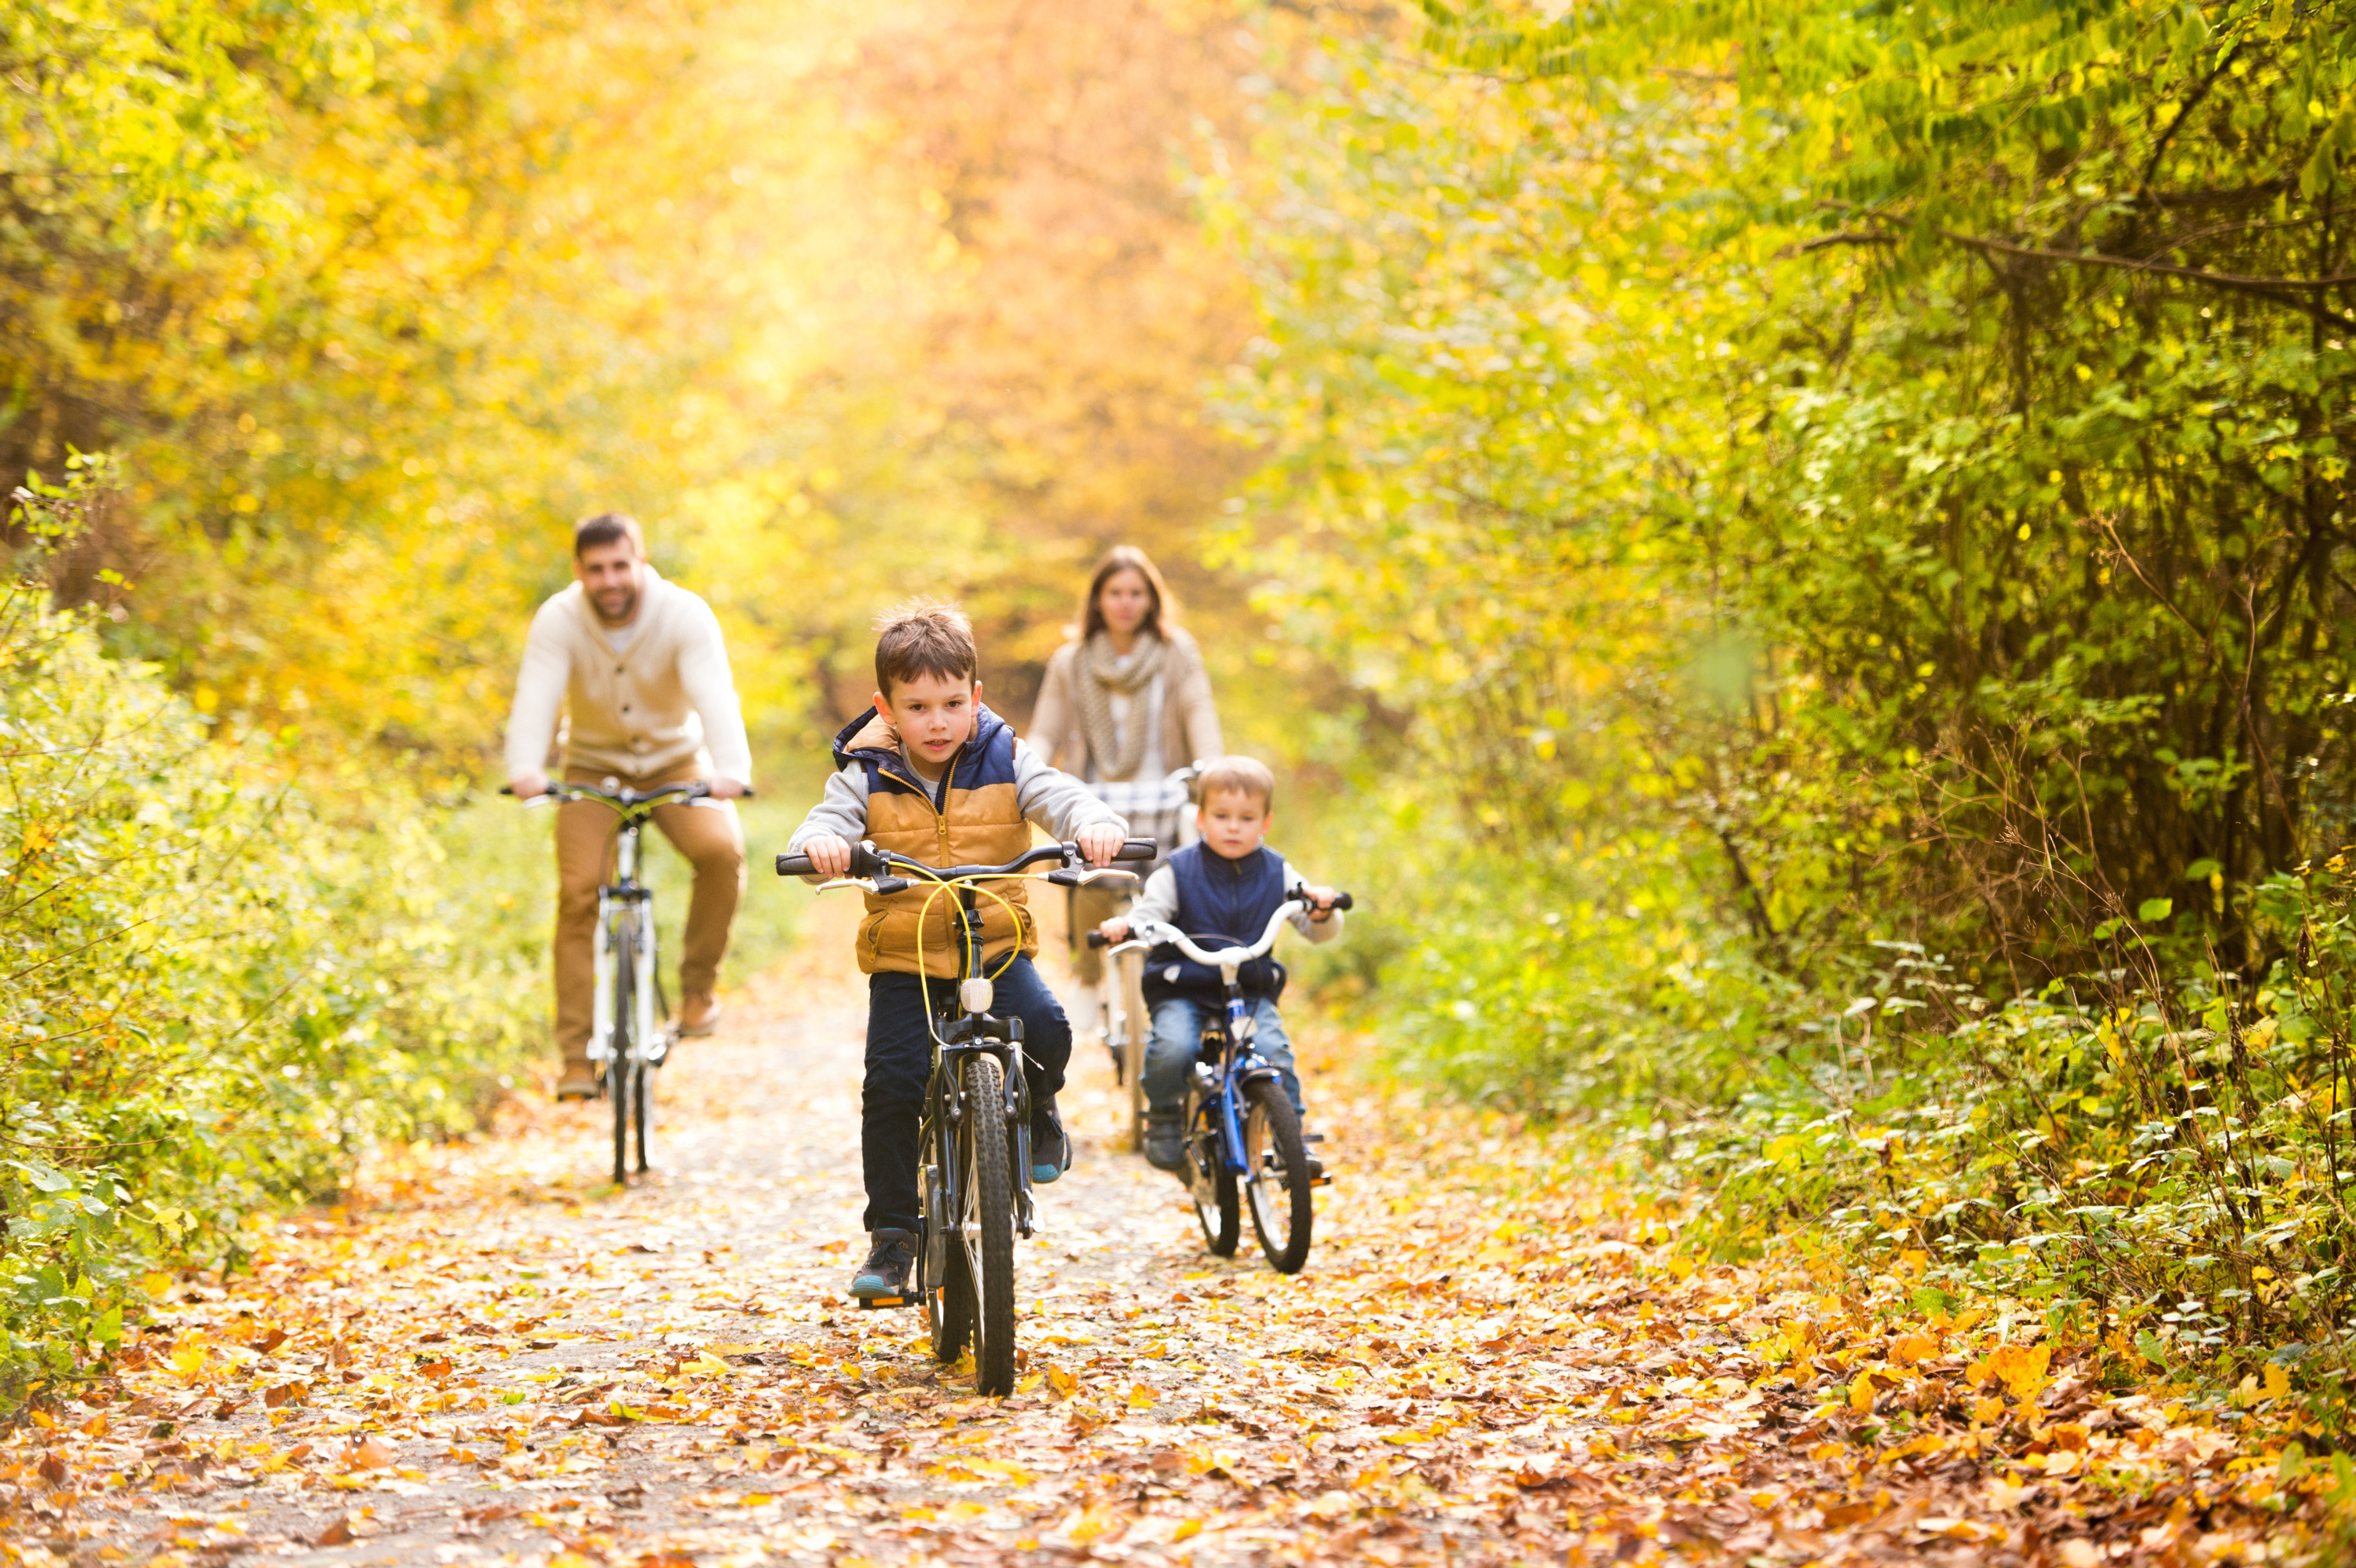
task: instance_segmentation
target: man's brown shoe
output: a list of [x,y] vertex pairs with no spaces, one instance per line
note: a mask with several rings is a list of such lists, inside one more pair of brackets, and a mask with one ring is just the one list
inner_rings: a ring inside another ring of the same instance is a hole
[[555,1089],[555,1098],[560,1102],[594,1098],[598,1091],[598,1083],[592,1065],[586,1061],[566,1062]]
[[688,996],[683,1000],[680,1031],[682,1038],[706,1038],[713,1033],[723,1009],[715,996]]

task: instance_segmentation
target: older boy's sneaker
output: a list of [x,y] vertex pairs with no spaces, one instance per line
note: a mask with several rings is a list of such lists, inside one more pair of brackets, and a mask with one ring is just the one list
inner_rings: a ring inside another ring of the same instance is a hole
[[1180,1115],[1174,1111],[1163,1112],[1149,1112],[1145,1138],[1145,1156],[1150,1166],[1162,1171],[1180,1171],[1183,1167],[1184,1143]]
[[707,994],[689,996],[683,998],[680,1032],[682,1038],[708,1038],[715,1032],[723,1009],[722,1005],[715,997]]
[[1059,1115],[1054,1100],[1051,1096],[1034,1111],[1032,1133],[1032,1180],[1034,1186],[1052,1184],[1072,1166],[1072,1148],[1061,1126]]
[[850,1294],[855,1297],[869,1299],[905,1296],[907,1278],[914,1258],[915,1232],[894,1229],[880,1229],[873,1232],[873,1244],[870,1255],[851,1284]]

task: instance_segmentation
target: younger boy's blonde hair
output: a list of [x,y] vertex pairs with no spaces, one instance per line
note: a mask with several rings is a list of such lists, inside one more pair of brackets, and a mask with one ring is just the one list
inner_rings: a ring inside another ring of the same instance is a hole
[[1196,783],[1196,800],[1206,805],[1215,792],[1237,793],[1257,799],[1265,812],[1272,809],[1274,778],[1271,771],[1257,759],[1232,754],[1212,762],[1198,773]]

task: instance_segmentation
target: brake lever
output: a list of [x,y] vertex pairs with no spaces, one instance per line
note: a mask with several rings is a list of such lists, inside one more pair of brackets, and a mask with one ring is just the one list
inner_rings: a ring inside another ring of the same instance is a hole
[[872,878],[846,876],[821,881],[813,891],[821,892],[842,887],[855,887],[875,895],[887,897],[905,891],[912,885],[906,879],[889,876]]

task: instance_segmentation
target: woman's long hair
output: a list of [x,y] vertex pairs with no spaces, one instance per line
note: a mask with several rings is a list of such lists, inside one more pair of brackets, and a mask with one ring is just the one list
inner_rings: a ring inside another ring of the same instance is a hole
[[1100,604],[1102,589],[1111,577],[1124,571],[1137,571],[1148,585],[1151,605],[1140,630],[1166,640],[1165,626],[1175,626],[1179,621],[1178,608],[1159,570],[1142,550],[1129,545],[1118,545],[1108,549],[1093,572],[1085,595],[1080,638],[1083,643],[1107,629]]

